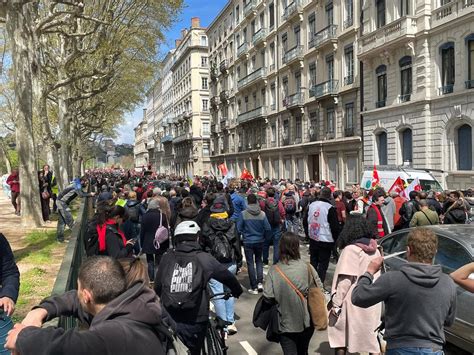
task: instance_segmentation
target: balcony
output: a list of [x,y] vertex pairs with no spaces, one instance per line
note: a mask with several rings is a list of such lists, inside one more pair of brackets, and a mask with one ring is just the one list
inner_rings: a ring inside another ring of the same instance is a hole
[[288,21],[289,20],[294,16],[299,13],[302,12],[303,6],[303,1],[301,0],[295,0],[287,6],[284,10],[282,17],[282,22]]
[[283,106],[287,107],[285,108],[290,108],[304,106],[304,93],[302,92],[298,92],[294,94],[286,97],[283,101]]
[[217,81],[218,75],[218,70],[216,66],[214,66],[210,68],[210,77],[212,82],[213,82]]
[[354,77],[353,75],[349,75],[345,77],[344,78],[344,84],[345,86],[350,85],[352,85],[354,82]]
[[454,85],[455,84],[449,84],[451,85],[446,85],[439,88],[439,95],[443,95],[453,93]]
[[405,16],[388,24],[370,33],[364,35],[358,40],[359,48],[359,57],[375,56],[382,52],[390,52],[391,49],[395,47],[399,47],[403,44],[407,43],[413,39],[417,31],[417,25],[416,18],[409,16]]
[[465,88],[468,89],[474,89],[474,80],[467,80],[469,81],[465,81]]
[[228,61],[226,60],[222,60],[219,67],[221,73],[223,74],[227,74],[228,66]]
[[243,9],[243,16],[245,17],[249,17],[255,14],[256,6],[256,1],[254,0],[249,0]]
[[246,42],[245,42],[239,46],[237,50],[237,57],[241,57],[242,55],[247,53],[248,51],[248,46]]
[[249,85],[259,80],[266,78],[266,74],[267,72],[265,67],[263,67],[256,70],[250,74],[243,78],[239,80],[237,86],[238,90],[240,90]]
[[411,94],[405,94],[403,95],[399,95],[399,102],[402,103],[411,101]]
[[188,119],[192,117],[192,113],[193,114],[191,110],[188,110],[186,111],[182,114],[184,119]]
[[254,47],[255,46],[259,44],[260,42],[264,41],[267,35],[267,29],[265,28],[261,28],[253,35],[252,39]]
[[377,101],[375,104],[376,109],[377,108],[381,108],[386,106],[386,100],[379,100],[381,101]]
[[220,133],[220,129],[218,125],[214,123],[215,124],[211,124],[211,134],[215,134]]
[[173,141],[174,144],[183,142],[187,140],[191,140],[192,138],[192,134],[190,133],[183,133],[174,138]]
[[221,103],[226,104],[228,104],[229,96],[229,91],[225,90],[224,90],[220,92],[220,99]]
[[350,137],[354,136],[354,127],[346,127],[344,130],[344,136],[346,137]]
[[210,105],[211,109],[217,109],[218,107],[219,102],[218,101],[218,97],[216,96],[212,97],[211,97],[210,101]]
[[239,115],[237,120],[239,124],[243,123],[248,122],[257,118],[263,117],[267,115],[267,111],[266,107],[262,106],[253,110],[240,114]]
[[338,25],[330,25],[328,26],[322,30],[316,33],[310,41],[309,44],[309,48],[316,48],[321,47],[327,43],[332,43],[333,41],[337,41],[337,36],[336,34]]
[[169,143],[173,142],[173,136],[171,135],[165,135],[165,136],[161,138],[161,142],[162,144]]
[[225,130],[229,129],[229,125],[230,126],[227,119],[228,118],[222,117],[220,121],[220,124],[221,130]]
[[295,60],[303,60],[304,54],[304,46],[300,45],[298,45],[284,53],[282,60],[283,64],[288,64],[294,61]]
[[433,10],[431,18],[432,22],[432,29],[439,26],[470,13],[474,12],[474,0],[454,0],[450,2]]
[[310,90],[311,95],[318,99],[328,95],[336,95],[338,90],[338,80],[336,80],[332,79],[317,85],[313,86]]

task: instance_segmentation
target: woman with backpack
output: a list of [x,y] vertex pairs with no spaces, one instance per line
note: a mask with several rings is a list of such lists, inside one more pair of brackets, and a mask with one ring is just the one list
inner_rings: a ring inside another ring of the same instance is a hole
[[264,291],[263,295],[268,299],[276,301],[278,309],[279,317],[280,344],[284,355],[308,355],[308,349],[311,338],[314,332],[307,303],[303,295],[308,294],[308,290],[313,287],[322,287],[316,272],[312,266],[301,259],[299,237],[295,234],[290,232],[286,232],[282,235],[279,246],[280,258],[278,263],[271,266],[265,281]]
[[[150,281],[153,283],[156,272],[161,260],[161,258],[165,252],[169,249],[170,245],[169,239],[159,244],[155,243],[155,238],[157,230],[161,226],[167,229],[169,228],[168,220],[165,214],[161,212],[158,200],[152,199],[149,203],[147,212],[142,216],[140,235],[140,240],[142,248],[142,252],[146,254],[146,256],[148,267],[148,273]],[[160,246],[157,250],[156,246]]]

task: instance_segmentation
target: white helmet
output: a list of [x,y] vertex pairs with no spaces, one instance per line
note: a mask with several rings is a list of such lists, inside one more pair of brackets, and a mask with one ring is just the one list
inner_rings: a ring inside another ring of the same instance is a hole
[[180,223],[179,223],[176,228],[174,234],[175,237],[179,235],[196,235],[200,232],[200,228],[198,224],[196,222],[192,221],[184,221]]

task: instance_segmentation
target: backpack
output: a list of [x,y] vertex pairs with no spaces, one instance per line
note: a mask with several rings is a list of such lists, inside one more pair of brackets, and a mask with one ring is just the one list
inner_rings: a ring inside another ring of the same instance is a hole
[[284,204],[285,212],[288,214],[294,214],[296,211],[296,201],[294,197],[292,196],[287,196],[284,202]]
[[86,254],[89,258],[89,256],[99,255],[99,244],[97,227],[95,219],[88,223],[85,237],[84,238],[84,245],[86,253]]
[[137,204],[133,206],[128,206],[127,210],[128,218],[131,222],[136,223],[140,222],[139,221],[139,208],[140,208],[139,204]]
[[191,317],[198,312],[204,295],[206,285],[203,268],[199,262],[197,257],[199,252],[185,253],[174,250],[169,250],[163,257],[160,267],[162,271],[161,277],[162,285],[161,302],[167,311],[173,313],[191,312]]
[[267,201],[265,201],[265,211],[264,211],[267,217],[269,223],[272,227],[279,226],[281,221],[281,217],[278,204],[278,201],[275,200],[272,204]]
[[162,225],[163,219],[163,218],[167,218],[165,214],[161,213],[160,220],[160,225],[158,228],[155,233],[154,240],[153,244],[154,244],[155,249],[160,249],[160,245],[169,240],[169,232],[168,228],[167,228]]
[[230,241],[233,238],[228,236],[226,232],[220,231],[215,231],[211,237],[212,245],[211,251],[211,255],[215,257],[220,263],[231,263],[233,260],[233,252],[232,247]]

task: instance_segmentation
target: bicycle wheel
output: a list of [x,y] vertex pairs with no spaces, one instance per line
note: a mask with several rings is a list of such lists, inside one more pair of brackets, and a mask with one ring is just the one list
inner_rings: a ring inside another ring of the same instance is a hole
[[226,355],[226,351],[223,347],[223,342],[219,333],[217,329],[210,323],[208,327],[208,330],[206,334],[206,338],[204,346],[204,355]]

